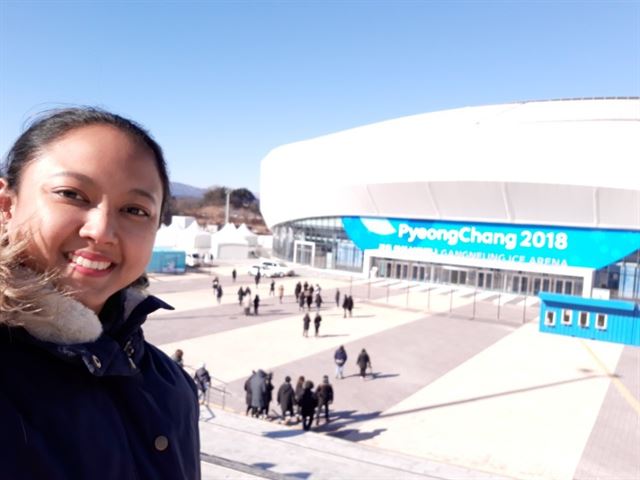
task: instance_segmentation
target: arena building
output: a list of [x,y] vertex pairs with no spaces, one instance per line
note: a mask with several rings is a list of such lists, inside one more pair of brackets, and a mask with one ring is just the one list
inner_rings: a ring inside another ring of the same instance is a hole
[[263,159],[261,169],[261,211],[274,236],[273,253],[280,258],[321,268],[344,270],[382,277],[467,286],[530,295],[543,291],[586,296],[609,295],[613,298],[640,299],[640,98],[636,97],[533,101],[457,109],[399,118],[278,147]]

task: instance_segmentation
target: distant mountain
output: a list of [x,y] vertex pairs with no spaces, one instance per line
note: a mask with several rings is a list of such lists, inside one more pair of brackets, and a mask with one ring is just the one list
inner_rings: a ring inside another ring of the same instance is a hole
[[203,188],[196,187],[189,185],[177,182],[170,182],[172,196],[180,198],[186,197],[200,199],[202,198],[207,189]]

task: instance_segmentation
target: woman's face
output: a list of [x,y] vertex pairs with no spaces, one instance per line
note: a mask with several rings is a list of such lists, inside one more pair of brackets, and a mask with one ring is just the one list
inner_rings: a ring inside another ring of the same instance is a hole
[[10,197],[9,219],[7,225],[11,240],[27,236],[30,240],[27,264],[36,271],[54,270],[58,272],[60,285],[69,288],[75,298],[97,313],[112,294],[128,285],[143,273],[149,261],[159,220],[162,197],[162,187],[152,151],[140,142],[112,126],[94,125],[73,130],[50,144],[23,170],[17,192],[2,191]]

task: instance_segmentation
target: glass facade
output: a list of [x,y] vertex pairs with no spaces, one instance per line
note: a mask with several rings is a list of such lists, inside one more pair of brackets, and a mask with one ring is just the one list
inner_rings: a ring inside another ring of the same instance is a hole
[[[371,267],[378,277],[466,286],[488,290],[493,290],[522,295],[536,295],[541,291],[574,295],[583,295],[583,278],[577,277],[496,269],[475,268],[372,256]],[[351,241],[345,231],[340,216],[299,220],[280,224],[273,228],[273,250],[275,255],[282,259],[319,268],[363,272],[364,252]],[[640,300],[640,249],[620,261],[595,272],[593,287],[609,289],[612,298]]]

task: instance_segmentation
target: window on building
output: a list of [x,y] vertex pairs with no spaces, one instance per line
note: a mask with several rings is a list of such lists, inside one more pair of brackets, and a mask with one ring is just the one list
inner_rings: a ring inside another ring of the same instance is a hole
[[568,326],[572,324],[572,311],[565,308],[562,312],[562,322],[561,320],[562,325],[566,325]]
[[580,312],[579,315],[579,326],[582,328],[588,328],[589,326],[589,316],[588,312]]
[[606,314],[598,313],[596,316],[596,323],[595,325],[597,329],[602,330],[606,330],[607,328],[607,316]]
[[548,326],[555,326],[555,311],[547,311],[545,315],[545,325]]

